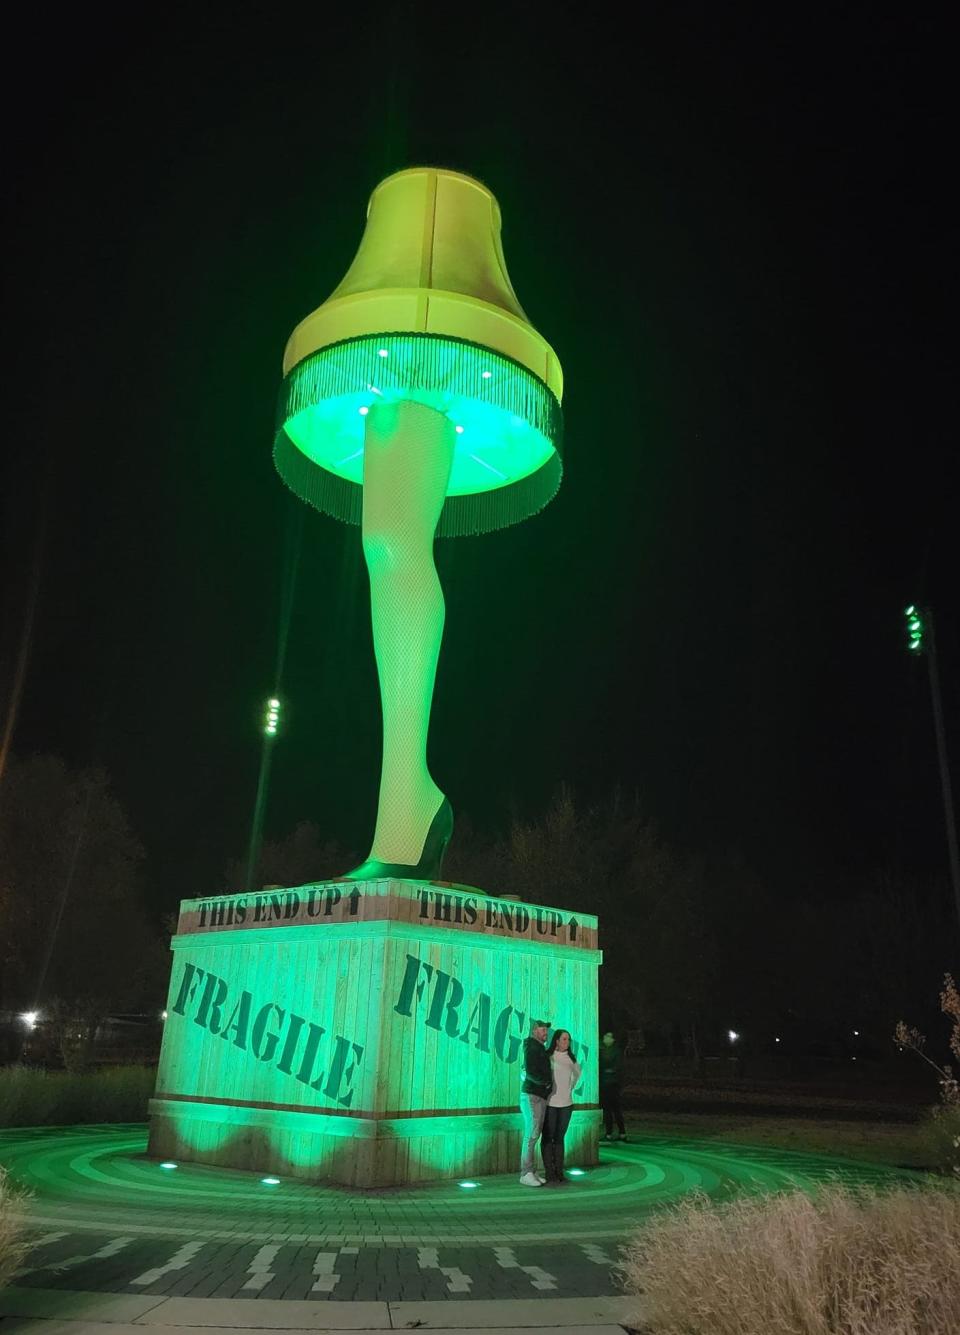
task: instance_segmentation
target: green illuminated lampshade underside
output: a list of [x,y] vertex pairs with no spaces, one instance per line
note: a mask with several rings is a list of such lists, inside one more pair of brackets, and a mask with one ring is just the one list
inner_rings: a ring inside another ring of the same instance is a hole
[[277,468],[287,485],[303,500],[345,522],[361,522],[365,413],[378,401],[415,401],[443,413],[458,428],[450,482],[438,530],[439,537],[484,532],[514,524],[543,508],[558,489],[562,471],[560,456],[561,414],[557,399],[541,380],[515,361],[475,344],[432,335],[402,333],[358,338],[325,347],[294,366],[284,381],[274,453]]

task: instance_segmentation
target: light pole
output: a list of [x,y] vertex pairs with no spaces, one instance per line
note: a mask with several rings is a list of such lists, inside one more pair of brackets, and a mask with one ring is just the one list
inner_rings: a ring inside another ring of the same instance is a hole
[[960,927],[960,858],[958,852],[956,826],[940,689],[933,616],[931,609],[912,604],[905,609],[908,650],[914,655],[926,657],[928,669],[944,810],[951,881],[958,923]]
[[255,889],[253,881],[259,859],[273,746],[278,734],[281,710],[281,703],[278,697],[272,696],[265,703],[263,716],[262,731],[263,738],[256,796],[247,859],[244,888],[251,891]]

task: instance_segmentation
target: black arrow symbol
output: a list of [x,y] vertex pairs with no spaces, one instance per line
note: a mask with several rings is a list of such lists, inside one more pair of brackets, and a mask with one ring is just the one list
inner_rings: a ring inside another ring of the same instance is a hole
[[572,915],[568,925],[569,933],[569,939],[574,942],[577,938],[578,922]]
[[358,888],[354,888],[349,894],[348,897],[350,904],[350,916],[356,916],[361,893]]

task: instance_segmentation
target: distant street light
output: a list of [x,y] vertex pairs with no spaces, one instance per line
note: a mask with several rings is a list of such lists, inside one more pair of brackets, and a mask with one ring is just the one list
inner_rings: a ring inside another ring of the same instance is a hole
[[257,788],[248,851],[244,889],[251,890],[256,888],[253,883],[259,861],[273,745],[278,735],[282,707],[279,697],[272,696],[264,703],[262,732],[263,738]]
[[925,629],[922,615],[920,610],[912,604],[905,609],[905,614],[907,625],[908,649],[912,652],[919,654],[923,652],[923,642]]
[[265,707],[264,722],[264,735],[268,737],[272,737],[276,736],[278,729],[281,708],[279,699],[272,697],[267,702]]
[[728,1032],[728,1038],[731,1043],[735,1043],[738,1040],[740,1036],[738,1032],[731,1029]]
[[28,1029],[33,1029],[40,1017],[38,1011],[27,1011],[20,1014],[19,1018]]
[[908,649],[913,655],[925,657],[927,661],[947,837],[949,868],[958,923],[960,927],[960,857],[958,853],[957,836],[940,689],[934,622],[931,610],[912,603],[905,610]]

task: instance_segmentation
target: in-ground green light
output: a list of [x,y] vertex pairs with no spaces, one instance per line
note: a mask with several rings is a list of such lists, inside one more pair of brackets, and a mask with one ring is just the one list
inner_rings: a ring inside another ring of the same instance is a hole
[[280,1184],[280,1179],[272,1176],[268,1176],[261,1179],[261,1184],[274,1186]]
[[166,1170],[172,1170],[177,1168],[179,1166],[174,1162],[166,1161],[159,1164],[160,1168]]
[[478,1189],[479,1183],[474,1181],[466,1180],[458,1182],[458,1185],[461,1189],[468,1190]]
[[581,1176],[585,1175],[585,1170],[578,1168],[571,1168],[567,1170],[567,1176]]

